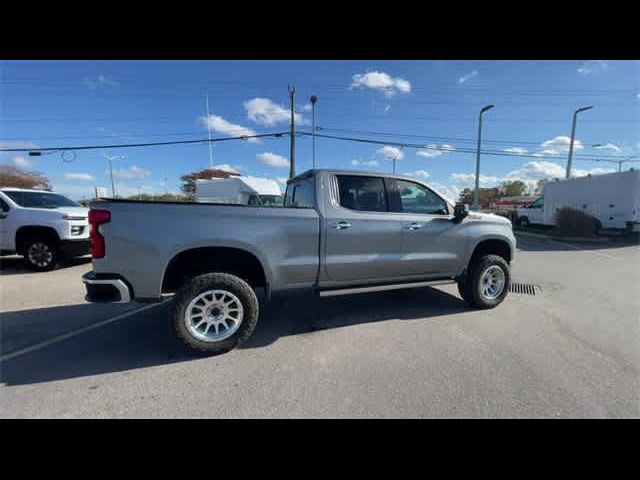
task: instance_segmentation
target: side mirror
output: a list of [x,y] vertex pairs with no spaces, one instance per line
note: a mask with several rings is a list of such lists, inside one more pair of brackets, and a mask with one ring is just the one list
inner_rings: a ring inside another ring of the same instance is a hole
[[469,209],[468,205],[459,202],[455,204],[454,211],[454,217],[453,219],[454,223],[460,223],[463,219],[469,215]]

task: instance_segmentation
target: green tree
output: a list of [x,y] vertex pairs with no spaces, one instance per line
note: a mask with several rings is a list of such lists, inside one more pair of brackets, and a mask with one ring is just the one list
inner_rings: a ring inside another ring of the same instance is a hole
[[534,193],[538,195],[541,195],[543,192],[545,186],[548,182],[548,180],[546,179],[541,179],[537,182]]
[[520,180],[513,181],[505,181],[501,183],[502,196],[509,197],[519,196],[526,195],[528,188],[524,182]]

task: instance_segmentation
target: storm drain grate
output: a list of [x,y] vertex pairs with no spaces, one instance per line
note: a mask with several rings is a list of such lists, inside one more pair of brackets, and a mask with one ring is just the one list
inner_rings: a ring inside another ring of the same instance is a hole
[[520,283],[511,283],[509,288],[509,292],[517,294],[528,295],[535,296],[540,290],[540,286],[532,284]]

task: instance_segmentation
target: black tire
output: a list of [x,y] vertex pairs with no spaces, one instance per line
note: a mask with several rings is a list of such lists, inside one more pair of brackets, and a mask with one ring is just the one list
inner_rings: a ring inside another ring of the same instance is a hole
[[518,226],[521,228],[528,228],[530,227],[530,223],[527,216],[523,216],[518,219]]
[[470,305],[472,304],[472,300],[469,295],[468,279],[468,275],[461,279],[457,282],[458,290],[460,296],[464,301]]
[[57,243],[50,239],[33,237],[25,242],[23,254],[25,263],[29,269],[36,271],[48,271],[56,269],[59,265],[59,253]]
[[[485,255],[474,260],[470,266],[466,281],[464,288],[466,298],[464,299],[472,306],[479,309],[488,309],[493,308],[500,304],[504,299],[508,292],[510,284],[510,269],[508,264],[502,257],[495,255]],[[483,273],[491,266],[498,266],[502,271],[504,275],[504,282],[503,289],[496,298],[488,298],[483,295],[483,286],[481,282]]]
[[[225,353],[239,346],[253,333],[259,317],[259,302],[254,290],[243,280],[233,275],[224,273],[208,273],[190,279],[178,290],[174,298],[174,305],[172,317],[174,331],[179,339],[187,348],[190,352],[199,355],[215,355]],[[190,303],[197,297],[208,290],[221,290],[231,293],[240,301],[243,313],[240,325],[233,335],[225,339],[205,341],[196,337],[187,326],[185,316]]]

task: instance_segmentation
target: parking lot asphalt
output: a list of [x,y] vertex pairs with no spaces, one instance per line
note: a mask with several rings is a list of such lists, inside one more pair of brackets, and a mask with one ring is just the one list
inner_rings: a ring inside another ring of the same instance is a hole
[[169,334],[169,303],[154,306],[86,304],[80,276],[92,267],[85,259],[55,272],[31,273],[24,269],[17,258],[3,258],[0,279],[0,416],[4,418],[128,417],[247,418],[405,417],[412,418],[470,417],[475,418],[640,418],[640,244],[621,241],[600,244],[574,244],[518,235],[518,252],[513,267],[513,281],[539,285],[536,296],[512,294],[495,310],[473,311],[458,297],[455,285],[320,299],[301,294],[265,305],[256,331],[245,345],[224,355],[206,358],[188,357]]

